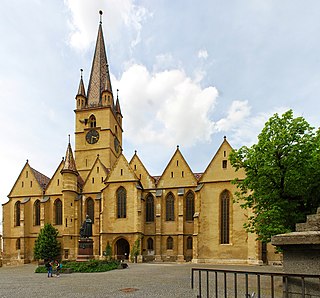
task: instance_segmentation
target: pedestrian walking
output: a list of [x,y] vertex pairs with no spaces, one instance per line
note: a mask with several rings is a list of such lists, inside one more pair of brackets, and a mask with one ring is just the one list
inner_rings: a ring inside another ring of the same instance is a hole
[[53,262],[48,260],[45,264],[45,265],[47,269],[48,274],[48,278],[51,277],[53,277],[52,272],[53,266]]
[[56,277],[60,277],[60,271],[62,267],[62,264],[57,260],[55,261],[56,271]]

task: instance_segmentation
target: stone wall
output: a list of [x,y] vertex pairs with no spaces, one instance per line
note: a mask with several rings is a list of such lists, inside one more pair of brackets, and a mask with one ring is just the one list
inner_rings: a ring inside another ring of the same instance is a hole
[[[307,216],[307,220],[306,223],[301,223],[296,225],[296,232],[277,235],[272,238],[272,244],[283,249],[283,268],[285,273],[310,274],[318,276],[317,279],[306,278],[305,283],[306,297],[313,298],[320,297],[320,284],[319,280],[320,276],[320,208],[318,208],[317,213],[312,215]],[[300,278],[289,278],[288,285],[289,297],[301,297],[301,292],[302,284]]]

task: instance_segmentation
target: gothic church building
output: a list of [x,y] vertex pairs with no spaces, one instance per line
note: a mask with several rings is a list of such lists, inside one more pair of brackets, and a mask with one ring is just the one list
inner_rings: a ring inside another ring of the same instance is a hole
[[75,121],[75,150],[73,151],[69,142],[64,159],[60,163],[51,179],[34,169],[27,161],[8,196],[9,200],[3,204],[3,263],[9,265],[28,263],[34,260],[33,248],[40,230],[47,223],[51,223],[59,232],[58,238],[61,243],[61,256],[63,260],[76,260],[78,251],[79,229],[87,214],[92,220],[93,251],[96,259],[101,258],[108,242],[111,246],[114,258],[127,258],[136,240],[140,241],[139,261],[210,262],[222,263],[255,264],[261,263],[263,256],[261,245],[253,234],[247,234],[242,226],[250,212],[240,208],[239,204],[234,204],[233,199],[236,188],[231,182],[234,178],[244,178],[244,173],[240,171],[236,173],[229,163],[228,157],[232,149],[225,137],[220,147],[203,173],[193,173],[178,146],[161,176],[152,176],[144,166],[136,152],[129,162],[122,153],[122,114],[118,94],[115,98],[112,88],[101,22],[100,21],[88,88],[84,86],[82,74],[76,98]]

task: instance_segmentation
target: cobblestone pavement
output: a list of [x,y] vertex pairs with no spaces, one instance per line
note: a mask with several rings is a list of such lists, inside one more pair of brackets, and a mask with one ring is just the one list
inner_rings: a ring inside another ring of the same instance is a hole
[[0,267],[0,298],[14,297],[17,298],[22,297],[26,298],[31,297],[120,297],[197,297],[197,291],[191,289],[191,267],[206,268],[215,268],[235,270],[280,271],[281,268],[262,266],[224,266],[192,264],[190,263],[183,264],[163,263],[145,263],[141,264],[129,264],[129,268],[121,270],[116,270],[100,273],[83,273],[61,274],[60,278],[48,278],[46,274],[38,274],[34,273],[36,266],[34,263],[16,267]]

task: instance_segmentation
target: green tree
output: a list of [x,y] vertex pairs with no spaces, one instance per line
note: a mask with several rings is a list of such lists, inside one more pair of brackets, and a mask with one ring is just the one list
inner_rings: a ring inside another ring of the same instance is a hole
[[40,259],[55,259],[59,257],[60,255],[61,244],[60,243],[57,239],[58,234],[58,230],[53,227],[52,225],[47,223],[48,224],[45,224],[44,228],[41,229],[37,239],[35,242],[34,251],[34,255],[35,259],[39,260]]
[[135,262],[137,261],[137,257],[140,253],[140,243],[141,237],[139,237],[139,238],[135,240],[134,245],[133,245],[131,250],[130,255],[131,262]]
[[108,240],[107,243],[105,252],[105,256],[108,261],[110,261],[112,258],[112,248]]
[[258,143],[249,148],[245,146],[233,151],[230,156],[230,163],[238,170],[243,167],[247,177],[243,180],[235,179],[234,182],[239,190],[235,193],[243,208],[252,210],[252,214],[245,225],[246,230],[258,234],[258,239],[268,243],[273,235],[293,231],[296,223],[304,221],[307,214],[315,213],[317,208],[320,204],[320,151],[319,133],[302,117],[293,118],[293,111],[289,110],[280,117],[277,113],[268,120],[258,138]]

